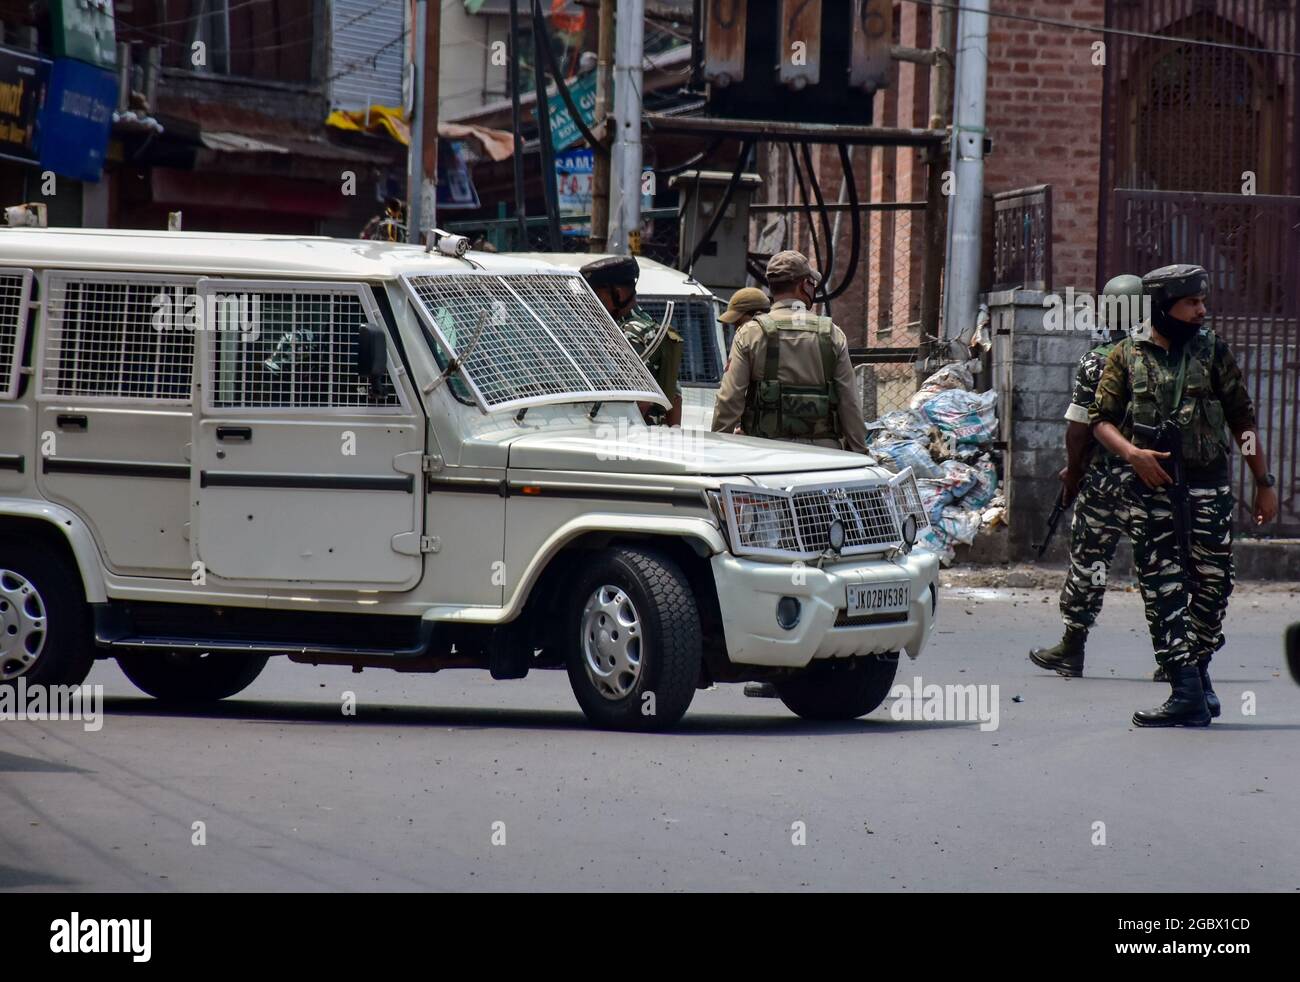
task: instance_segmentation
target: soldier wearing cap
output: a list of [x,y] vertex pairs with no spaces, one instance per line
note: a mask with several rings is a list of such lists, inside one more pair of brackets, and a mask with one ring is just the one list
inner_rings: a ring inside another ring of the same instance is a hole
[[767,266],[767,280],[773,296],[770,312],[756,313],[738,329],[717,398],[712,428],[717,433],[739,430],[747,435],[809,443],[866,453],[866,430],[845,334],[827,318],[810,313],[820,275],[800,252],[789,250],[774,254]]
[[669,411],[650,403],[639,404],[647,423],[675,426],[680,424],[682,411],[682,395],[678,380],[682,357],[682,337],[670,325],[657,323],[636,305],[636,285],[639,278],[639,266],[635,258],[628,256],[610,256],[585,264],[579,271],[644,362],[672,404]]
[[737,331],[755,315],[769,312],[772,302],[762,290],[752,287],[745,287],[736,291],[731,298],[726,309],[719,317],[719,321],[728,326],[733,333]]
[[[1205,726],[1221,711],[1207,670],[1212,655],[1225,644],[1221,626],[1232,586],[1231,522],[1234,505],[1230,484],[1230,443],[1225,430],[1239,443],[1256,483],[1252,514],[1258,526],[1274,519],[1279,503],[1262,447],[1258,445],[1255,411],[1239,369],[1226,344],[1204,325],[1209,276],[1200,266],[1181,264],[1159,268],[1143,276],[1143,288],[1151,300],[1151,318],[1115,347],[1107,358],[1090,415],[1094,438],[1107,450],[1126,463],[1132,472],[1126,491],[1134,559],[1155,654],[1171,685],[1171,696],[1162,706],[1133,714],[1135,726]],[[1183,484],[1177,487],[1163,464],[1173,468],[1180,453]]]

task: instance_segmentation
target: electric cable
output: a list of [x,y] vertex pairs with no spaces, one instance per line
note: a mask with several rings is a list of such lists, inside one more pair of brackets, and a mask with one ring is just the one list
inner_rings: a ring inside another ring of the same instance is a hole
[[[587,126],[563,78],[551,44],[551,37],[541,10],[541,0],[532,0],[532,16],[535,32],[539,38],[537,44],[545,58],[559,93],[572,119],[583,137],[596,152],[606,156],[610,153],[608,145],[598,140],[594,134]],[[539,104],[541,99],[541,94],[543,90],[539,90]]]
[[840,142],[837,146],[847,188],[852,219],[851,236],[851,246],[847,269],[839,285],[826,296],[828,302],[842,295],[856,276],[860,254],[861,236],[861,210],[856,187],[856,181],[851,159],[848,152],[847,144]]
[[[816,232],[807,187],[799,164],[798,155],[793,142],[787,142],[787,148],[791,159],[792,169],[800,195],[803,210],[808,229],[808,233],[814,255],[814,262],[819,271],[822,266],[821,251]],[[826,279],[823,278],[814,289],[814,303],[822,301],[824,295],[823,285]]]
[[813,163],[809,146],[806,142],[801,144],[801,148],[805,166],[805,172],[814,194],[818,206],[822,229],[822,240],[826,253],[826,268],[822,271],[823,295],[825,296],[832,278],[835,262],[834,243],[831,231],[831,221]]

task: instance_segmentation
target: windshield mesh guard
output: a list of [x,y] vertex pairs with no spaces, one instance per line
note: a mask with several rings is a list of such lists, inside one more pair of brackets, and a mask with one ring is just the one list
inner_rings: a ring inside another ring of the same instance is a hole
[[483,412],[493,412],[541,405],[587,401],[637,401],[669,405],[657,383],[581,277],[572,273],[500,274],[471,272],[451,274],[406,274],[401,281],[422,320],[444,348],[460,361],[460,371]]

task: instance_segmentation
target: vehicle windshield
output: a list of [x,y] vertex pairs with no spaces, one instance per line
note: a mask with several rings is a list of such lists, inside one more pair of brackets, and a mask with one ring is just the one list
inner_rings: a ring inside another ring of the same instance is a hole
[[695,296],[679,297],[652,296],[638,295],[638,305],[655,320],[662,320],[671,310],[671,325],[683,338],[681,367],[678,378],[684,384],[717,386],[722,375],[722,358],[719,350],[716,329],[716,302],[710,297]]
[[633,401],[667,403],[653,378],[582,278],[574,273],[511,274],[469,273],[407,275],[402,282],[422,321],[445,352],[435,352],[445,369],[447,351],[459,362],[459,374],[474,401],[486,412],[583,401]]

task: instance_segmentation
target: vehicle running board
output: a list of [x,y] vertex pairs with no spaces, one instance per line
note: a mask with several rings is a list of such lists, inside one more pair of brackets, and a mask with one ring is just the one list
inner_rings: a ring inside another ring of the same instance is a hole
[[428,658],[433,646],[435,624],[431,620],[420,623],[418,640],[411,647],[395,648],[368,648],[311,642],[306,643],[267,639],[143,635],[134,633],[130,625],[107,605],[94,605],[94,640],[97,647],[116,650],[173,651],[230,654],[288,655],[294,661],[333,664],[373,663],[379,664]]

